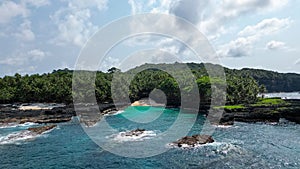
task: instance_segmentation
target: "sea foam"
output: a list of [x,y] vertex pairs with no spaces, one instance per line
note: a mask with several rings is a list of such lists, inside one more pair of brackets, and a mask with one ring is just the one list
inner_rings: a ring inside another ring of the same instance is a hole
[[155,131],[145,131],[142,133],[138,135],[130,135],[130,136],[126,134],[130,131],[126,131],[128,132],[120,132],[120,133],[109,136],[108,138],[112,138],[112,140],[119,142],[137,141],[142,141],[146,139],[151,139],[151,138],[156,136],[157,135]]
[[25,141],[29,141],[46,134],[54,130],[55,128],[52,129],[47,131],[46,131],[41,134],[37,134],[37,133],[26,130],[18,131],[19,132],[14,132],[4,136],[0,136],[0,145],[9,144],[19,144]]
[[38,125],[37,123],[27,122],[23,124],[12,123],[2,124],[0,124],[0,129],[9,128],[25,127],[28,127]]

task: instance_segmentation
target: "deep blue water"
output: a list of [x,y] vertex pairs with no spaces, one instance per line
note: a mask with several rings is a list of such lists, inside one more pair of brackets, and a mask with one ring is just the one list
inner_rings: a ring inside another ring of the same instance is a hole
[[[216,142],[211,144],[192,149],[185,149],[168,147],[168,151],[162,154],[147,158],[132,158],[122,157],[105,151],[90,139],[79,124],[74,122],[58,124],[58,127],[48,133],[30,139],[17,141],[5,142],[3,140],[7,139],[9,134],[18,135],[33,124],[0,128],[0,168],[88,168],[170,168],[296,168],[300,168],[300,125],[287,122],[276,124],[268,124],[258,123],[254,124],[242,123],[235,123],[235,125],[229,128],[221,127],[216,128],[213,137]],[[155,133],[163,132],[169,128],[177,117],[178,113],[177,109],[168,109],[161,114],[155,113],[159,108],[154,109],[148,112],[137,114],[133,108],[129,108],[124,113],[105,117],[109,123],[119,131],[131,130],[137,128],[144,128]],[[139,119],[139,115],[153,120],[157,118],[153,123],[134,123],[124,118],[124,116]],[[199,116],[194,126],[189,134],[198,134],[205,119],[203,116]],[[185,117],[188,123],[191,114],[186,113]]]

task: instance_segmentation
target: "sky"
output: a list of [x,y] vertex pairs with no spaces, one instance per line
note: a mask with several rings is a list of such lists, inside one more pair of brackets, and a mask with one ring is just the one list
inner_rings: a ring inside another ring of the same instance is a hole
[[[9,75],[14,75],[15,73],[28,74],[51,72],[55,69],[74,68],[81,50],[93,35],[112,22],[131,15],[150,13],[160,13],[183,18],[195,26],[206,38],[218,56],[220,64],[226,67],[239,69],[247,67],[271,70],[282,72],[291,72],[300,73],[300,22],[299,1],[295,0],[211,0],[207,1],[202,0],[108,0],[2,0],[0,4],[0,76]],[[113,66],[122,67],[120,63],[130,55],[137,59],[149,54],[149,49],[156,49],[175,54],[184,62],[193,61],[188,59],[188,52],[182,49],[182,44],[171,38],[152,36],[142,36],[125,40],[108,53],[103,65],[98,69],[104,71]],[[152,51],[150,55],[158,54],[154,57],[161,58],[160,54],[165,52]],[[168,62],[171,57],[166,57],[156,62]],[[160,23],[171,31],[173,27],[166,24]]]

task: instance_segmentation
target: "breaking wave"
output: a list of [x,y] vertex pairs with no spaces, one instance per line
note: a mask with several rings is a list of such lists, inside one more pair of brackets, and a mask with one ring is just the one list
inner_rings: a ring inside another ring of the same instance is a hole
[[2,124],[0,124],[0,129],[10,128],[25,127],[29,127],[38,125],[40,124],[29,122],[27,122],[23,124],[12,123]]
[[130,135],[126,134],[130,131],[125,131],[127,132],[121,132],[108,137],[109,138],[110,138],[115,141],[120,142],[137,141],[142,141],[146,139],[151,139],[151,138],[156,136],[157,135],[155,131],[144,131],[143,133],[136,135]]
[[35,139],[36,138],[46,134],[50,132],[55,129],[55,128],[44,132],[41,134],[37,134],[37,133],[26,130],[18,131],[19,132],[14,132],[10,134],[4,136],[0,136],[0,145],[11,144],[19,144],[25,141],[30,141]]

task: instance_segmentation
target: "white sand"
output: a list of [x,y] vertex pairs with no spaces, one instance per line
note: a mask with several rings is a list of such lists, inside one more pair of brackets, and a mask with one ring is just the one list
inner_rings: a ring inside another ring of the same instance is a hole
[[33,106],[21,106],[17,109],[22,110],[49,110],[52,108],[47,107]]

